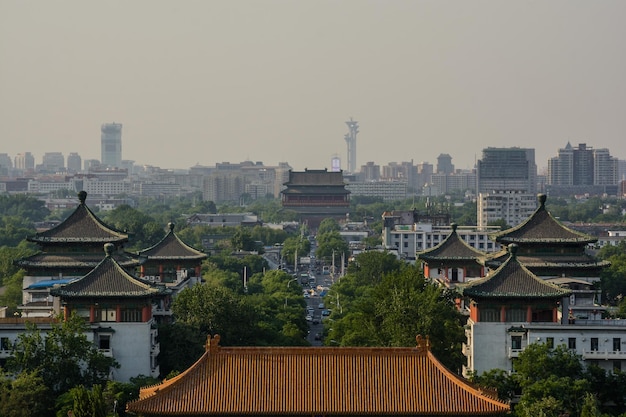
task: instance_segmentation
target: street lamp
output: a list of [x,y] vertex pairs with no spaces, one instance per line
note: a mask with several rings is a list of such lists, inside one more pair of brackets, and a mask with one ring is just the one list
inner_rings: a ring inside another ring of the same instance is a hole
[[284,309],[288,308],[287,307],[288,293],[289,287],[292,281],[297,281],[297,278],[293,278],[295,279],[290,279],[287,284],[287,293],[285,297],[285,302]]

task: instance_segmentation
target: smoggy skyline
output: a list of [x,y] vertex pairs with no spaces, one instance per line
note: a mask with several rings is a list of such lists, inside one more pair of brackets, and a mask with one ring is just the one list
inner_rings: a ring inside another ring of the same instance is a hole
[[188,168],[196,164],[211,165],[220,162],[263,161],[267,166],[287,161],[296,169],[329,167],[332,155],[340,156],[344,170],[347,164],[346,123],[352,117],[359,122],[360,130],[357,140],[357,168],[371,160],[381,165],[394,161],[435,162],[439,153],[449,153],[456,168],[471,168],[484,147],[534,147],[539,169],[568,142],[609,149],[613,156],[626,160],[626,49],[622,43],[626,36],[626,2],[619,0],[595,2],[572,0],[542,2],[526,1],[329,1],[166,1],[154,0],[92,2],[4,0],[0,2],[0,152],[12,155],[30,150],[38,163],[45,152],[77,152],[85,159],[100,159],[100,125],[112,122],[123,123],[122,158],[166,168]]

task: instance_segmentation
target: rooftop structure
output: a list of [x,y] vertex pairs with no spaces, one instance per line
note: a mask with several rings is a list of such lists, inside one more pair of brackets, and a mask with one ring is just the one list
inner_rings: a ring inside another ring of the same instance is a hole
[[288,347],[219,347],[219,335],[207,340],[205,354],[186,371],[160,384],[141,389],[139,400],[128,404],[127,411],[147,416],[166,415],[303,415],[397,415],[482,416],[497,415],[509,411],[510,406],[497,400],[494,393],[478,389],[444,367],[431,353],[427,339],[417,338],[417,346],[412,348]]

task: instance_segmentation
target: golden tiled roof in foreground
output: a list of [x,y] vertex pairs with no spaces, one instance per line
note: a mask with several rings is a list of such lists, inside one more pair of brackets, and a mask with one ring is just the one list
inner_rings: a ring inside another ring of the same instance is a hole
[[508,405],[497,400],[493,394],[481,391],[440,364],[419,337],[416,348],[311,347],[219,347],[217,337],[208,340],[206,353],[185,372],[158,385],[141,389],[139,400],[128,404],[128,411],[144,415],[212,415],[235,414],[280,415],[350,415],[373,414],[379,415],[402,414],[406,415],[473,416],[496,415],[510,410]]

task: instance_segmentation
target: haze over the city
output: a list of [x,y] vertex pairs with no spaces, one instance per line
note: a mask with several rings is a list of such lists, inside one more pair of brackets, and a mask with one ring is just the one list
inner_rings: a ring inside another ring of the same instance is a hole
[[44,152],[77,152],[84,158],[100,159],[100,125],[112,122],[123,123],[122,158],[166,168],[183,168],[220,162],[263,161],[267,166],[286,160],[296,169],[330,167],[331,156],[338,155],[346,168],[345,121],[352,117],[361,125],[357,143],[357,168],[370,160],[383,165],[391,161],[435,162],[439,153],[450,153],[457,168],[471,168],[485,146],[534,148],[539,169],[568,142],[610,149],[611,155],[626,159],[626,46],[626,2],[622,0],[502,1],[364,1],[360,0],[282,1],[172,1],[152,0],[89,2],[76,0],[44,1],[4,0],[0,2],[0,152],[12,155],[30,150],[39,162]]

